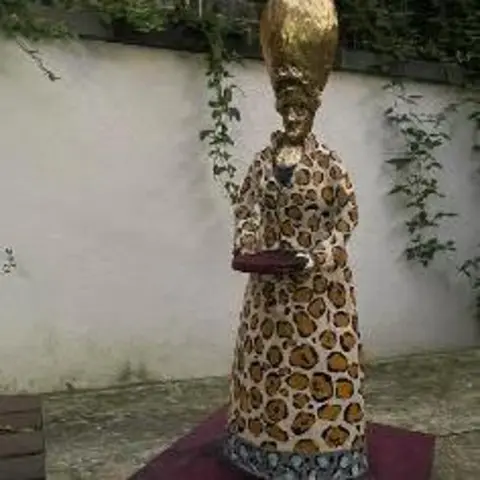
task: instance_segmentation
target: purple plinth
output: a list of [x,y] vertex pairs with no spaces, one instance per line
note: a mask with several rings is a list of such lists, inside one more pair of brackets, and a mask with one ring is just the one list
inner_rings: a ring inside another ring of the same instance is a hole
[[[251,480],[254,478],[237,470],[221,457],[221,445],[225,428],[226,411],[222,408],[192,431],[152,460],[143,468],[131,476],[128,480]],[[435,438],[431,435],[373,423],[368,425],[367,438],[371,473],[368,480],[429,480],[431,476]]]

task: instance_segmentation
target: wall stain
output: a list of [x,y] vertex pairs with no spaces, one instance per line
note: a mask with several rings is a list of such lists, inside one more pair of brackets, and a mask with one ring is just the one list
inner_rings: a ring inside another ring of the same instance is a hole
[[132,366],[132,362],[128,360],[121,365],[119,370],[115,377],[115,381],[121,384],[132,383],[142,383],[147,382],[152,380],[152,377],[145,363],[140,361],[136,367]]

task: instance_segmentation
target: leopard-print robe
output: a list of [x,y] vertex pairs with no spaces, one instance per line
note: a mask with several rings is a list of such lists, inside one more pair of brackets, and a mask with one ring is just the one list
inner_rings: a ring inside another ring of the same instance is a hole
[[364,401],[362,392],[363,374],[354,287],[346,248],[346,244],[358,221],[358,211],[353,187],[348,174],[338,157],[324,146],[319,146],[312,133],[305,141],[304,155],[294,169],[291,185],[284,186],[278,182],[273,173],[276,149],[282,134],[277,131],[272,137],[272,144],[257,155],[247,172],[234,208],[235,225],[234,250],[249,253],[282,247],[310,253],[314,259],[314,268],[297,274],[273,275],[250,274],[246,288],[232,367],[227,439],[225,445],[226,454],[236,465],[260,478],[343,480],[363,477],[367,468],[365,441]]

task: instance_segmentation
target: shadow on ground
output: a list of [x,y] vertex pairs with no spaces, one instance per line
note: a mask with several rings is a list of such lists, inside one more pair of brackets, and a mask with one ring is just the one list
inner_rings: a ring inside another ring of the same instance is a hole
[[[227,382],[225,378],[209,378],[205,379],[162,383],[99,391],[53,394],[45,397],[45,406],[49,480],[124,480],[137,469],[214,410],[225,404],[227,396]],[[480,349],[466,351],[412,356],[375,363],[368,367],[367,397],[370,419],[434,434],[438,436],[433,480],[480,480]]]

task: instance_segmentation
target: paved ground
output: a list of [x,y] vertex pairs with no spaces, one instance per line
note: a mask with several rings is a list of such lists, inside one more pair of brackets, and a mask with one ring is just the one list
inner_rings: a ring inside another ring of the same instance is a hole
[[[125,480],[130,474],[211,412],[225,403],[227,383],[223,377],[208,379],[174,382],[100,391],[64,393],[47,396],[45,400],[49,480]],[[376,363],[368,368],[367,398],[370,416],[373,420],[406,427],[438,435],[434,480],[480,480],[480,349],[467,351],[413,356]]]

